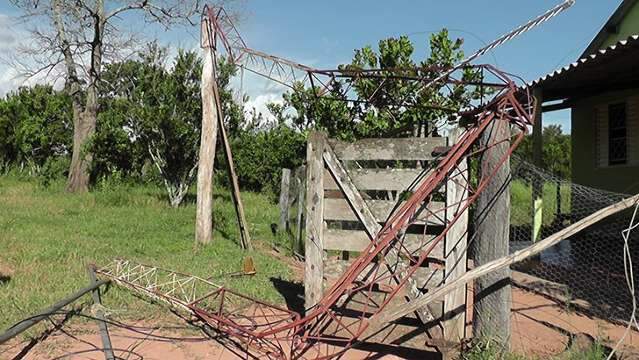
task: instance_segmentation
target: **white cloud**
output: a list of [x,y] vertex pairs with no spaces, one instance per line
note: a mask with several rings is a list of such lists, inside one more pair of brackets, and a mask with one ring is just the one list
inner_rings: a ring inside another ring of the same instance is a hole
[[282,85],[255,74],[244,72],[244,74],[239,73],[231,82],[230,87],[238,94],[245,94],[249,97],[248,101],[244,103],[244,109],[246,113],[250,112],[254,109],[259,113],[261,113],[266,121],[274,121],[274,118],[265,105],[269,103],[282,103],[282,95],[288,88]]
[[11,17],[0,13],[0,28],[3,29],[0,33],[0,50],[12,49],[17,45],[19,33],[15,31],[15,25]]
[[282,104],[282,96],[272,93],[267,94],[262,94],[250,99],[244,104],[244,108],[245,112],[249,112],[255,109],[257,113],[261,113],[266,121],[274,121],[274,118],[267,108],[266,105],[270,103],[275,103]]
[[[0,33],[0,60],[7,60],[13,53],[14,49],[17,44],[17,35],[14,29],[14,25],[12,19],[8,16],[0,13],[0,29],[3,29]],[[7,64],[7,61],[0,61],[0,96],[4,96],[9,91],[15,88],[19,85],[16,79],[16,70]]]
[[0,97],[5,95],[8,92],[18,87],[20,84],[16,77],[16,74],[14,69],[10,67],[0,63]]
[[[283,103],[282,95],[291,88],[277,82],[251,72],[247,70],[242,71],[240,70],[235,78],[231,82],[230,87],[238,94],[245,94],[249,96],[249,100],[244,105],[245,112],[250,112],[254,109],[259,113],[261,113],[266,121],[274,121],[275,119],[265,106],[269,103]],[[299,62],[309,66],[314,66],[318,61],[314,59],[307,59]]]

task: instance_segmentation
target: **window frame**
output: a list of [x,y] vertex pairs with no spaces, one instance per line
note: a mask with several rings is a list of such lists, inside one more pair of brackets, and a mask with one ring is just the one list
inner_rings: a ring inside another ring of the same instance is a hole
[[[609,103],[607,107],[607,150],[607,165],[612,167],[617,166],[628,165],[628,122],[627,101],[621,101],[619,102]],[[617,152],[621,151],[620,148],[623,149],[621,155],[615,156]]]

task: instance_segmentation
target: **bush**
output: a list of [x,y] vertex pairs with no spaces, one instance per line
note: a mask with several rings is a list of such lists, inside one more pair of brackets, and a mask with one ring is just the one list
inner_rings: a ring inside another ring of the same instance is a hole
[[70,163],[70,160],[68,156],[60,156],[56,157],[51,157],[47,158],[44,164],[40,169],[38,176],[38,180],[40,184],[44,187],[48,187],[54,181],[58,179],[64,178],[68,175],[68,171]]
[[[288,168],[292,169],[301,165],[305,156],[305,136],[283,124],[270,128],[258,130],[250,130],[240,131],[232,141],[233,154],[240,185],[244,190],[263,191],[273,194],[278,194],[281,178],[281,168]],[[219,161],[217,167],[226,173],[226,164],[222,155],[218,154]],[[225,176],[222,182],[228,185],[228,176]],[[223,150],[218,145],[219,151]]]
[[49,85],[35,85],[31,87],[22,87],[6,95],[5,99],[0,99],[0,163],[13,163],[21,168],[28,167],[30,171],[37,175],[50,159],[67,156],[71,147],[72,137],[71,101],[64,93],[56,91]]

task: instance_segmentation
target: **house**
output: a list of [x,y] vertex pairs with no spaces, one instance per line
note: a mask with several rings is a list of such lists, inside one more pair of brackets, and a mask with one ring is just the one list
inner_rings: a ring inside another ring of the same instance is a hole
[[538,114],[533,131],[533,146],[536,164],[540,166],[542,143],[541,137],[542,113],[563,109],[571,109],[572,143],[572,181],[578,184],[618,192],[632,194],[639,193],[639,0],[624,0],[597,34],[577,61],[538,79],[529,84],[537,101]]

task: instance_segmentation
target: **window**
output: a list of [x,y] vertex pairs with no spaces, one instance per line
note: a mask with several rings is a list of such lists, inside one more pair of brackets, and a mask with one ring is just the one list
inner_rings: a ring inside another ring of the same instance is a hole
[[608,105],[608,165],[619,165],[627,163],[627,140],[626,136],[627,132],[626,125],[626,103],[618,103]]

